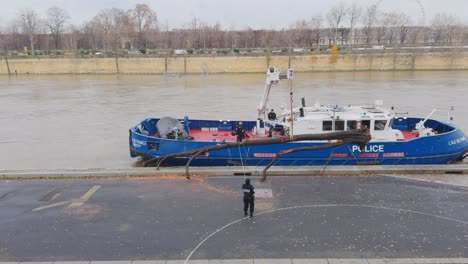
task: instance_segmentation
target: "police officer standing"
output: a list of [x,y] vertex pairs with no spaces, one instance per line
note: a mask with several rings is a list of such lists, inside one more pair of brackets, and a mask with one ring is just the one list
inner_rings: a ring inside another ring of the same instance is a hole
[[272,108],[271,110],[268,114],[268,118],[271,122],[272,121],[276,120],[276,114]]
[[243,194],[244,210],[244,214],[245,218],[247,215],[247,211],[249,208],[250,205],[250,215],[251,219],[253,217],[254,207],[254,203],[255,197],[254,195],[255,193],[253,185],[250,184],[250,180],[248,177],[245,181],[245,184],[242,185]]
[[237,135],[237,142],[242,142],[243,139],[247,137],[245,130],[244,130],[242,121],[240,121],[237,126],[235,131],[231,134],[233,135]]

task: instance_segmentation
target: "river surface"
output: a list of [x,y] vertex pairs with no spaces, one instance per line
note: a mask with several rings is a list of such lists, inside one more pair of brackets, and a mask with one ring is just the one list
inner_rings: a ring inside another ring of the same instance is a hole
[[[255,119],[257,105],[263,93],[265,74],[219,74],[206,77],[195,75],[168,78],[163,76],[137,75],[116,76],[112,75],[60,75],[0,77],[0,170],[26,169],[125,168],[132,167],[135,161],[129,157],[128,144],[128,129],[147,117],[171,116],[181,118],[186,114],[193,119]],[[306,104],[321,103],[353,104],[368,103],[381,99],[386,107],[395,106],[397,112],[409,112],[411,116],[425,116],[435,108],[440,108],[433,117],[446,120],[448,107],[454,106],[454,121],[464,132],[468,134],[468,71],[422,71],[418,72],[354,72],[332,73],[297,73],[292,84],[296,104],[300,104],[300,97],[306,97]],[[289,101],[289,82],[282,82],[272,90],[270,104],[278,113],[281,105]]]

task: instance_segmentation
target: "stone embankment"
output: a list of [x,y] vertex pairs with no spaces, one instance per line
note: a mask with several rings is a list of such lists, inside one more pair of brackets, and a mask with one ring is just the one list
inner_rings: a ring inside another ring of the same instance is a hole
[[141,57],[102,58],[9,58],[7,62],[3,57],[0,66],[0,74],[62,74],[153,74],[176,73],[182,74],[219,73],[255,73],[264,72],[270,65],[283,69],[292,68],[299,72],[316,71],[380,71],[403,70],[468,70],[468,51],[461,51],[437,52],[398,52],[366,53],[356,53],[332,55],[328,54],[322,55],[313,54],[294,56],[202,56]]

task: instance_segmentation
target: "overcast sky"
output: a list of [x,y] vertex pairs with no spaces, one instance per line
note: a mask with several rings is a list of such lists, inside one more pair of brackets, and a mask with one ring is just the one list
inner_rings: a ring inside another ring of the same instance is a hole
[[256,29],[280,29],[288,26],[298,19],[308,19],[317,14],[325,15],[331,6],[341,3],[350,4],[354,2],[364,6],[379,2],[380,9],[388,11],[403,11],[412,17],[414,21],[421,21],[424,13],[426,17],[426,25],[430,22],[431,17],[438,12],[444,12],[453,13],[465,22],[468,22],[468,0],[358,0],[354,1],[330,0],[209,0],[73,0],[0,0],[1,5],[0,12],[0,24],[4,25],[10,20],[16,17],[19,10],[27,7],[32,8],[44,15],[46,10],[52,6],[58,6],[67,10],[70,14],[72,23],[79,24],[90,19],[102,9],[114,7],[125,9],[131,8],[138,3],[148,3],[157,13],[159,22],[168,23],[170,28],[179,28],[184,26],[195,16],[211,24],[219,22],[223,27],[228,29],[232,28],[241,29],[248,25]]

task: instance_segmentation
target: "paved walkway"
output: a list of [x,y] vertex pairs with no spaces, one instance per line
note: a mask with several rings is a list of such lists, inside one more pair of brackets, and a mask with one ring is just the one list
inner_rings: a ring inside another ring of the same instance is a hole
[[[466,187],[382,176],[271,177],[266,183],[258,183],[258,177],[251,177],[256,190],[256,211],[253,219],[243,217],[240,189],[245,177],[226,177],[193,177],[190,181],[180,177],[169,177],[92,180],[58,180],[0,181],[0,261],[26,262],[31,261],[59,261],[102,260],[188,260],[192,263],[197,260],[246,259],[260,263],[276,263],[272,259],[287,258],[285,263],[292,263],[291,259],[328,259],[326,263],[338,263],[344,259],[354,259],[358,263],[376,263],[377,259],[413,258],[411,263],[420,258],[427,263],[448,263],[468,257],[468,191]],[[425,258],[440,258],[434,262]]]

